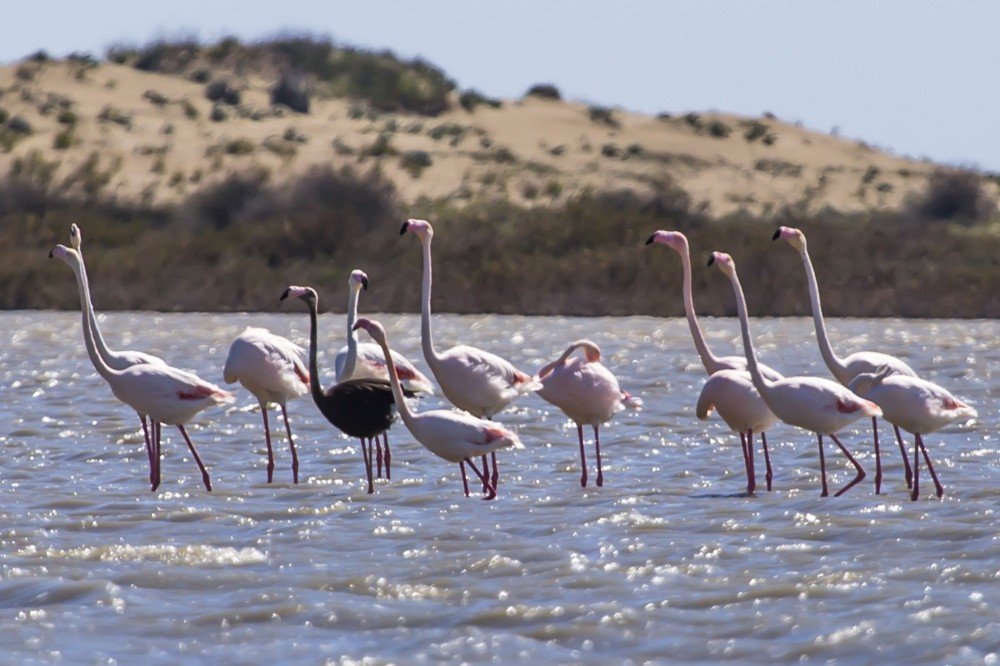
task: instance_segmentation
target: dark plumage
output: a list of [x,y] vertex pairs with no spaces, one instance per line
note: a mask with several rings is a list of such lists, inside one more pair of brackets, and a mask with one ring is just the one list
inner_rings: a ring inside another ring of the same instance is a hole
[[[311,326],[309,351],[310,391],[313,401],[328,421],[344,433],[360,439],[367,474],[369,494],[374,492],[372,474],[373,440],[377,449],[377,458],[380,477],[383,458],[382,444],[377,438],[387,432],[395,416],[395,402],[389,382],[384,380],[365,378],[345,380],[325,390],[320,386],[317,358],[317,323],[318,295],[311,287],[288,287],[281,297],[281,301],[290,296],[296,296],[305,302],[309,308]],[[387,478],[390,478],[391,455],[386,436],[384,440]]]

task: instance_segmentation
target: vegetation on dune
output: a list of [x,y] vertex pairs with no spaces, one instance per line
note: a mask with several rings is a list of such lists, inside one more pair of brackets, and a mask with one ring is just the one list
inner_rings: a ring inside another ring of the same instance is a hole
[[[108,309],[215,310],[277,310],[277,294],[290,283],[316,285],[330,309],[341,309],[340,286],[348,270],[362,266],[374,281],[365,306],[372,311],[416,311],[419,303],[420,253],[414,239],[398,237],[400,219],[424,216],[435,223],[435,306],[438,311],[598,315],[646,314],[675,316],[682,313],[680,261],[669,249],[642,245],[650,233],[657,228],[678,229],[690,237],[699,311],[733,316],[732,294],[714,272],[700,267],[711,250],[730,251],[740,264],[750,306],[755,314],[807,315],[806,282],[797,253],[770,238],[776,223],[799,227],[807,232],[828,315],[999,317],[1000,237],[995,223],[972,217],[959,224],[913,215],[824,216],[803,220],[791,213],[773,222],[737,217],[713,221],[690,211],[687,195],[665,183],[654,197],[639,197],[629,192],[577,197],[560,209],[519,207],[505,202],[456,207],[431,201],[404,211],[390,182],[376,170],[363,173],[318,166],[292,182],[274,182],[266,171],[251,169],[189,193],[181,205],[160,207],[118,200],[104,189],[116,166],[93,155],[68,182],[55,182],[53,163],[36,154],[20,160],[0,185],[0,308],[78,307],[72,283],[44,257],[52,244],[65,243],[70,222],[79,222],[88,238],[88,264],[98,307]],[[929,191],[928,202],[941,194]]]

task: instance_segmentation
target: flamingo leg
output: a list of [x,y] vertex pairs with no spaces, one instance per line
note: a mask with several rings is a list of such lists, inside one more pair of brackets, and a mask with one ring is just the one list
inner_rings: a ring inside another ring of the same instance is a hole
[[[482,459],[482,464],[488,476],[489,470],[489,465],[487,456],[483,454]],[[489,485],[484,479],[483,484],[483,492],[486,493],[489,491]]]
[[586,487],[587,483],[587,467],[584,447],[583,430],[582,425],[577,424],[582,470],[580,481],[581,487]]
[[298,484],[299,480],[298,476],[299,468],[299,462],[289,422],[285,404],[280,404],[284,421],[292,459],[293,483]]
[[267,472],[267,477],[268,483],[272,483],[275,466],[274,458],[269,428],[269,420],[266,403],[260,402],[261,410],[265,432],[265,437],[268,457]]
[[367,448],[366,450],[364,440],[362,440],[362,448],[367,452],[366,459],[367,493],[372,495],[374,492],[373,479],[373,462],[372,458],[373,456],[372,439],[368,438]]
[[155,477],[153,451],[154,449],[153,445],[147,425],[147,421],[146,416],[139,414],[144,435],[146,449],[149,466],[149,479],[152,491],[155,481]]
[[834,496],[837,497],[843,494],[849,489],[864,479],[866,475],[862,467],[846,448],[839,440],[835,434],[830,434],[831,438],[848,459],[857,471],[855,478],[837,492]]
[[893,426],[896,438],[900,451],[904,466],[905,472],[905,477],[908,489],[912,488],[912,472],[905,446],[898,426],[894,425]]
[[880,491],[882,479],[882,468],[880,454],[878,431],[877,422],[877,417],[872,416],[872,423],[874,439],[874,447],[876,468],[875,477],[875,485],[876,495],[880,494]]
[[748,494],[752,493],[751,476],[751,469],[748,455],[746,438],[746,434],[741,431],[739,434],[741,440],[741,444],[747,482],[747,492]]
[[155,480],[153,487],[154,492],[161,483],[161,448],[162,426],[159,422],[154,421],[150,417],[150,426],[154,433],[153,437],[154,443]]
[[370,468],[370,462],[368,450],[364,438],[359,438],[360,443],[364,461],[366,476],[369,472]]
[[466,458],[465,461],[472,469],[480,479],[487,489],[487,495],[481,499],[486,500],[491,500],[496,498],[496,491],[489,483],[489,478],[486,473],[480,471],[475,465],[470,458]]
[[762,444],[766,467],[766,473],[765,477],[766,481],[767,491],[772,491],[772,481],[773,475],[769,455],[765,431],[760,433]]
[[924,443],[920,434],[916,432],[916,440],[919,444],[923,457],[936,488],[936,495],[938,498],[942,497],[944,493],[944,489],[937,476]]
[[597,478],[596,483],[598,487],[603,487],[603,481],[602,460],[600,451],[599,430],[598,426],[594,424],[593,429],[595,437],[595,451],[597,466]]
[[380,436],[376,435],[374,442],[376,450],[377,478],[382,479],[383,454]]
[[748,475],[748,486],[747,490],[748,494],[753,494],[754,490],[755,492],[756,484],[753,439],[753,433],[752,429],[748,429],[746,437],[747,460],[749,477]]
[[920,440],[915,437],[914,446],[914,455],[912,484],[911,501],[916,501],[919,496],[919,446]]
[[823,444],[823,439],[822,435],[818,434],[818,442],[821,471],[822,486],[821,497],[828,497],[828,490],[826,474],[824,453]]
[[386,479],[391,481],[391,455],[387,431],[384,431],[382,434],[385,451],[385,459]]
[[491,481],[494,489],[498,489],[499,475],[498,465],[497,460],[496,453],[494,450],[491,454],[492,466],[492,470]]
[[470,494],[467,477],[464,460],[459,462],[460,466],[465,496],[469,498]]
[[183,425],[179,424],[177,427],[183,436],[202,474],[202,478],[207,491],[212,492],[211,483],[209,474],[196,450]]

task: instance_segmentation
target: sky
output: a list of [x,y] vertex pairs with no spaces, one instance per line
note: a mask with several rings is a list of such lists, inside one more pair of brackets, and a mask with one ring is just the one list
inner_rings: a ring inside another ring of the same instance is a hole
[[756,116],[768,110],[784,120],[858,139],[901,155],[1000,172],[1000,133],[997,129],[1000,98],[997,74],[1000,63],[1000,2],[981,0],[928,1],[924,0],[618,0],[404,0],[220,0],[92,0],[88,2],[31,0],[5,6],[0,31],[0,62],[11,62],[42,48],[57,56],[80,50],[102,55],[108,45],[182,36],[213,40],[230,34],[251,40],[282,32],[307,32],[350,45],[392,50],[405,57],[420,56],[439,66],[463,88],[474,88],[492,96],[517,98],[536,82],[553,82],[567,98],[650,113],[713,110]]

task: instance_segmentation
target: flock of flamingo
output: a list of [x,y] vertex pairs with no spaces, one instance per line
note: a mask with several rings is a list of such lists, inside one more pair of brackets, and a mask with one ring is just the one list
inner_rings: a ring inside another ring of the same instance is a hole
[[[397,413],[413,438],[434,454],[460,467],[465,496],[470,496],[467,465],[481,483],[483,499],[495,499],[499,484],[498,449],[525,448],[515,432],[491,420],[520,396],[535,391],[577,424],[582,472],[579,483],[586,488],[588,477],[583,426],[593,427],[597,486],[604,486],[599,428],[625,407],[639,408],[643,401],[622,390],[616,377],[601,363],[601,349],[590,340],[576,340],[557,358],[531,376],[489,351],[462,345],[439,351],[433,343],[431,309],[433,228],[427,221],[411,219],[403,224],[399,234],[413,233],[421,243],[423,257],[421,342],[424,358],[445,398],[457,409],[415,412],[405,398],[434,392],[434,384],[409,361],[391,349],[384,327],[377,321],[357,316],[359,293],[369,285],[367,275],[358,269],[350,273],[346,345],[335,359],[336,384],[323,389],[317,362],[317,292],[309,287],[289,286],[280,299],[297,298],[306,304],[311,319],[307,368],[301,346],[261,328],[247,328],[231,345],[222,375],[226,383],[240,382],[260,403],[268,456],[267,478],[272,483],[275,465],[267,407],[275,403],[281,410],[291,454],[293,481],[298,484],[298,458],[286,408],[287,401],[310,393],[317,408],[332,425],[361,443],[369,493],[374,492],[373,477],[391,479],[391,454],[387,433]],[[697,352],[708,376],[696,405],[697,417],[706,420],[714,410],[740,436],[749,495],[755,492],[754,433],[760,435],[765,462],[767,491],[771,491],[773,475],[765,431],[779,420],[817,434],[823,497],[828,495],[823,438],[828,435],[857,471],[853,479],[834,494],[838,497],[866,477],[864,470],[835,434],[858,419],[871,418],[874,437],[876,495],[881,493],[882,469],[877,417],[893,424],[912,501],[919,497],[919,460],[922,455],[939,497],[944,493],[922,438],[956,421],[976,418],[977,411],[938,385],[920,378],[903,360],[878,352],[859,352],[842,359],[834,353],[825,328],[816,278],[802,231],[781,226],[772,240],[784,239],[800,253],[806,272],[816,334],[822,356],[836,381],[818,377],[786,377],[758,361],[750,333],[746,303],[732,256],[715,251],[708,260],[730,279],[740,318],[744,356],[717,357],[710,349],[695,315],[688,241],[679,231],[655,231],[645,244],[663,244],[677,252],[682,262],[684,309]],[[177,426],[201,472],[206,490],[212,491],[210,475],[183,425],[205,408],[235,401],[232,393],[144,352],[110,350],[99,329],[92,305],[79,226],[71,226],[71,248],[58,244],[48,255],[63,260],[75,273],[80,298],[85,346],[93,365],[117,398],[138,413],[145,439],[151,491],[160,486],[161,425]],[[914,434],[913,465],[909,463],[900,428]],[[358,341],[357,330],[365,330],[375,343]]]

